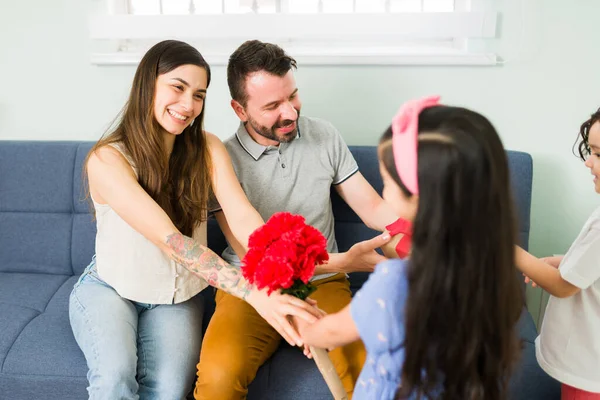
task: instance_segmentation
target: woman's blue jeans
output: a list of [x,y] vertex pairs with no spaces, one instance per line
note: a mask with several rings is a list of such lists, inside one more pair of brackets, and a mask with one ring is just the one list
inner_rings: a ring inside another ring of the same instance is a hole
[[200,352],[203,306],[196,298],[179,304],[165,305],[156,305],[133,302],[123,298],[111,287],[98,277],[94,259],[75,285],[70,297],[69,313],[72,329],[77,342],[84,354],[89,370],[87,375],[89,399],[143,399],[177,400],[184,399],[193,386]]

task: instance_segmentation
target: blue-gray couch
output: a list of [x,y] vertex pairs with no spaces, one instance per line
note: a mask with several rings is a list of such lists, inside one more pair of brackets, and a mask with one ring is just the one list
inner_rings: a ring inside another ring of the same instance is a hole
[[[87,142],[50,142],[0,141],[0,399],[13,400],[53,399],[64,400],[87,398],[85,360],[72,335],[68,317],[68,296],[78,276],[89,262],[93,254],[95,229],[82,188],[82,163],[92,143]],[[313,362],[304,358],[299,350],[283,345],[263,367],[250,388],[249,399],[329,399],[328,391]],[[546,400],[559,399],[559,385],[540,369],[535,359],[533,341],[537,333],[531,317],[525,310],[521,322],[520,331],[524,344],[521,366],[511,381],[511,399],[526,400]],[[532,169],[531,157],[524,153],[508,152],[519,212],[521,244],[526,248],[528,243]],[[333,204],[336,220],[336,233],[340,249],[345,250],[357,241],[372,237],[375,233],[364,226],[340,198],[334,195]],[[364,176],[381,192],[381,185],[374,147],[351,147]],[[224,239],[215,223],[211,222],[209,230],[209,245],[218,252],[224,247]],[[205,324],[211,315],[213,305],[210,287],[198,298],[205,301]],[[357,289],[366,278],[366,274],[355,273],[351,277],[353,289]]]

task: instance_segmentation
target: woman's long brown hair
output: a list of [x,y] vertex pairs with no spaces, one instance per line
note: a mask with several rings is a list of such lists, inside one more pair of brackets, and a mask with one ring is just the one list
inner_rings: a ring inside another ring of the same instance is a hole
[[[468,400],[506,400],[508,379],[520,352],[520,341],[517,334],[516,326],[524,305],[523,290],[514,265],[514,247],[516,243],[516,226],[507,157],[496,131],[484,116],[462,108],[437,106],[423,110],[419,117],[418,171],[419,201],[414,227],[411,257],[408,262],[409,291],[405,311],[405,354],[398,399],[413,395],[421,399]],[[382,138],[380,152],[383,165],[407,196],[412,195],[403,184],[396,170],[391,142],[392,132],[389,128]]]
[[155,118],[153,109],[156,84],[158,76],[169,72],[183,65],[197,65],[207,72],[207,85],[210,84],[210,67],[199,52],[191,46],[183,42],[172,40],[167,40],[154,45],[143,57],[136,71],[128,101],[117,118],[117,125],[111,132],[103,136],[93,147],[87,157],[97,149],[112,143],[121,143],[124,149],[131,158],[138,173],[138,181],[147,193],[162,207],[172,220],[175,226],[185,235],[191,236],[196,225],[205,220],[209,195],[211,188],[211,161],[203,125],[206,102],[196,120],[176,137],[172,152],[168,160],[163,137],[163,129]]

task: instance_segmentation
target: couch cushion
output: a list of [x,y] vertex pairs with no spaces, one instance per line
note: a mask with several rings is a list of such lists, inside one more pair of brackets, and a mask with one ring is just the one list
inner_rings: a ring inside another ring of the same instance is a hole
[[40,313],[44,312],[50,300],[69,277],[64,275],[59,275],[31,273],[12,273],[0,272],[0,306],[9,305],[13,305],[28,308]]
[[518,323],[517,329],[522,340],[529,343],[533,343],[538,335],[538,333],[531,315],[525,308]]
[[516,208],[517,218],[519,226],[519,236],[520,244],[523,248],[528,249],[530,226],[530,214],[532,194],[532,188],[533,166],[531,154],[517,151],[507,151],[508,163],[509,163],[511,183]]
[[17,305],[0,303],[0,332],[0,367],[2,367],[7,354],[22,331],[39,313],[35,310],[25,307]]
[[71,262],[73,273],[76,275],[80,275],[86,267],[90,263],[95,252],[95,245],[96,225],[92,214],[84,213],[77,213],[73,215],[72,235],[71,242]]
[[92,212],[92,205],[88,197],[87,188],[84,181],[83,164],[87,155],[93,144],[90,142],[82,142],[78,144],[75,159],[75,165],[73,175],[73,199],[74,209],[71,248],[71,262],[74,275],[80,275],[88,264],[90,263],[95,250],[96,221]]
[[74,206],[74,211],[77,213],[90,213],[91,211],[90,203],[87,197],[87,187],[84,183],[84,177],[83,164],[89,151],[94,143],[88,142],[82,142],[77,145],[73,173],[73,188],[72,199]]
[[72,195],[73,187],[72,180],[76,147],[73,142],[41,142],[7,141],[0,146],[0,171],[4,171],[0,180],[0,211],[56,212],[71,213],[73,209]]
[[306,358],[298,348],[294,348],[283,342],[278,350],[259,370],[255,379],[249,388],[248,400],[277,400],[281,399],[292,400],[330,400],[332,397],[322,376],[313,361]]
[[[341,252],[345,252],[355,243],[375,237],[379,232],[368,228],[361,222],[336,222],[335,227],[335,234],[338,245],[338,250]],[[349,274],[350,283],[352,292],[355,293],[364,283],[368,279],[369,273],[365,272],[354,272]]]
[[[36,399],[55,400],[80,400],[88,398],[86,389],[88,380],[84,377],[37,376],[33,375],[29,376],[5,374],[0,373],[0,398],[8,400],[32,400]],[[7,395],[7,397],[1,397],[3,395]]]
[[92,220],[82,180],[82,164],[92,144],[91,142],[42,142],[4,141],[0,147],[0,171],[11,171],[0,176],[0,271],[53,273],[62,275],[79,274],[90,261],[94,247],[95,224]]
[[0,212],[0,271],[7,272],[31,272],[67,275],[72,274],[70,255],[70,246],[72,231],[72,213],[66,213]]
[[524,342],[520,360],[516,368],[511,377],[509,384],[509,400],[561,400],[561,387],[560,383],[552,378],[542,370],[537,362],[535,354],[535,344],[528,342]]
[[63,282],[48,303],[44,312],[33,319],[19,334],[5,359],[2,372],[6,374],[14,374],[69,377],[85,376],[87,369],[84,357],[75,340],[70,325],[68,311],[69,295],[78,278],[73,276]]

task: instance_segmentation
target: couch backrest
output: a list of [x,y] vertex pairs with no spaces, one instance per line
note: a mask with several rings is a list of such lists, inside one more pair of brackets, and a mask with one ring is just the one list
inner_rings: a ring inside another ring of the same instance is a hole
[[[89,142],[31,141],[0,141],[0,272],[31,272],[68,275],[79,274],[90,261],[94,251],[95,227],[82,183],[82,168],[83,162],[93,143]],[[514,191],[519,212],[521,244],[526,248],[528,243],[532,176],[532,161],[529,154],[509,151],[508,155]],[[377,233],[367,228],[333,190],[332,203],[336,220],[336,234],[340,251],[346,251],[354,242],[373,237]],[[377,162],[376,148],[371,146],[350,146],[361,172],[381,194],[382,185]],[[214,221],[209,222],[209,246],[219,253],[225,245],[223,237]],[[358,287],[365,278],[365,274],[352,274],[353,287]]]

